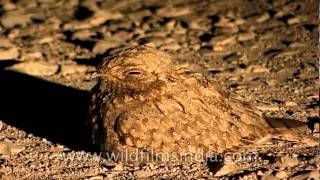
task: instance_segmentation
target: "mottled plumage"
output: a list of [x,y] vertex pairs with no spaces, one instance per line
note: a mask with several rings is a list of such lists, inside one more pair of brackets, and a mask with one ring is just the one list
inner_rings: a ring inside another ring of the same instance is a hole
[[137,149],[153,150],[160,153],[220,153],[230,150],[236,150],[247,147],[245,145],[255,144],[270,138],[270,135],[293,139],[293,141],[301,141],[295,138],[299,137],[285,128],[277,128],[260,115],[251,107],[243,103],[224,96],[216,82],[209,80],[202,74],[193,72],[183,67],[174,64],[171,57],[165,53],[147,46],[139,46],[120,51],[105,58],[98,70],[96,75],[99,79],[93,95],[91,110],[91,120],[94,132],[94,140],[100,144],[103,152],[114,152],[133,151]]

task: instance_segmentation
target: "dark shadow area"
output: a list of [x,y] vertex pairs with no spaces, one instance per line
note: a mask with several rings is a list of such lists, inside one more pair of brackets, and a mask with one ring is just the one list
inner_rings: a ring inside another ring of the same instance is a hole
[[[315,130],[315,126],[313,126],[317,123],[320,123],[320,117],[308,117],[308,121],[307,124],[309,128],[313,131]],[[319,129],[318,130],[319,132]]]
[[50,82],[23,74],[11,71],[0,70],[0,82],[1,86],[0,91],[0,120],[3,120],[4,122],[27,132],[47,139],[55,143],[60,143],[74,150],[96,151],[96,148],[92,145],[91,136],[91,130],[86,121],[88,114],[88,110],[90,99],[90,92],[79,90]]
[[304,122],[298,121],[298,120],[283,118],[266,117],[265,118],[266,120],[269,125],[273,128],[282,128],[293,129],[302,127],[306,127],[308,125]]
[[84,20],[90,17],[95,13],[86,7],[84,6],[78,6],[75,11],[74,13],[74,17],[78,20]]
[[212,172],[214,174],[221,169],[224,165],[224,156],[220,154],[216,154],[212,156],[207,158],[206,161],[207,166],[210,172]]

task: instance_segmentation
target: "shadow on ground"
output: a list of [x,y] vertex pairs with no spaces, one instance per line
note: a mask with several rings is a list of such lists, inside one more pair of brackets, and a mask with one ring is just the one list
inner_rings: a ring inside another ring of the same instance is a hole
[[63,86],[30,76],[12,71],[0,70],[0,120],[2,120],[8,124],[33,134],[47,139],[55,143],[60,143],[74,150],[96,151],[96,147],[92,146],[91,137],[91,130],[86,124],[86,119],[88,116],[88,108],[90,100],[90,92],[79,90],[72,88]]

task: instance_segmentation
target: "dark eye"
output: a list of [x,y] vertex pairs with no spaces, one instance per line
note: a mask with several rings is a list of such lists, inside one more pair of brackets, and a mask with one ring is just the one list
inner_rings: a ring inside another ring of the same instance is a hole
[[126,72],[125,71],[125,75],[128,77],[141,77],[139,76],[143,75],[143,71],[137,70],[131,70]]

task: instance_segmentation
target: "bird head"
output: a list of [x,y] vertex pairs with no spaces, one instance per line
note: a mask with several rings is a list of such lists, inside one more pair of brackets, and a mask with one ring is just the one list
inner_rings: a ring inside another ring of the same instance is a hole
[[145,46],[138,46],[118,51],[106,57],[101,64],[97,74],[99,76],[100,82],[104,84],[106,88],[115,93],[135,93],[144,92],[154,88],[156,89],[161,87],[163,83],[163,78],[172,68],[173,64],[170,56],[163,52],[157,50],[151,47]]

